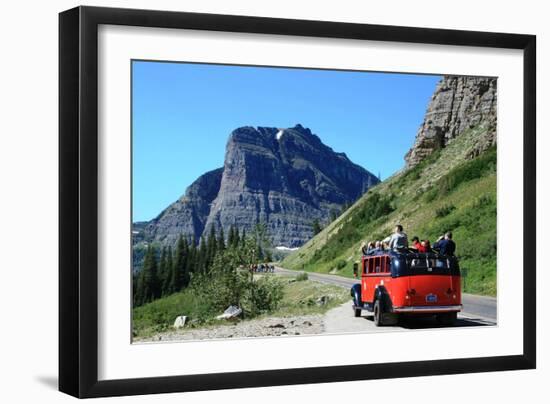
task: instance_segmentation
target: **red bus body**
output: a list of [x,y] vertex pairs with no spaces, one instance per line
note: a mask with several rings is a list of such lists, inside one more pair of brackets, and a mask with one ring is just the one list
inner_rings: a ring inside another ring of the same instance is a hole
[[[382,308],[385,313],[402,314],[428,314],[457,313],[462,309],[461,296],[461,282],[458,262],[455,257],[447,257],[432,253],[424,254],[407,252],[403,253],[389,251],[376,255],[362,256],[361,264],[360,303],[356,292],[353,309],[373,311],[376,299],[384,299]],[[351,295],[354,296],[354,288]]]

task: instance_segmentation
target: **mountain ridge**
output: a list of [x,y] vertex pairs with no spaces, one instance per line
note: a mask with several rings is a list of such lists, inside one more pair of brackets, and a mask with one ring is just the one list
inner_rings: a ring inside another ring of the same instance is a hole
[[294,247],[301,245],[313,235],[312,224],[313,220],[325,222],[332,212],[339,212],[343,206],[352,203],[371,187],[380,181],[376,176],[353,162],[343,153],[337,153],[309,129],[298,124],[291,128],[259,127],[243,126],[232,131],[226,144],[224,166],[201,175],[186,190],[184,195],[141,228],[140,236],[134,239],[173,245],[181,234],[197,240],[208,234],[212,226],[217,230],[221,227],[226,235],[232,225],[240,230],[251,231],[256,223],[265,223],[273,244]]

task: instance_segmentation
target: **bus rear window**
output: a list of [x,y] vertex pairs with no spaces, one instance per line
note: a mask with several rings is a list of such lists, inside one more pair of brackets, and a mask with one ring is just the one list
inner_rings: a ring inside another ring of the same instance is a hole
[[418,269],[438,268],[439,269],[449,269],[451,266],[449,259],[433,258],[411,258],[407,260],[407,265],[411,270]]

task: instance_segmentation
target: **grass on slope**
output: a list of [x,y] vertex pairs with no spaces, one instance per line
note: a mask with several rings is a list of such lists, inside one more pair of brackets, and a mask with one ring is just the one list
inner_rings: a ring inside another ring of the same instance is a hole
[[[285,282],[284,293],[283,299],[277,310],[270,314],[283,317],[288,316],[314,314],[321,314],[350,300],[349,290],[336,285],[326,284],[305,279],[300,281],[300,274],[295,278],[287,278]],[[318,304],[318,299],[324,296],[328,298],[327,303],[322,305]]]
[[299,250],[285,258],[282,263],[284,267],[309,271],[337,273],[346,276],[352,276],[352,265],[360,256],[359,248],[363,241],[382,239],[391,233],[395,224],[402,223],[410,239],[415,235],[433,242],[448,229],[453,231],[461,266],[468,269],[465,292],[496,296],[496,148],[492,148],[473,159],[468,159],[475,145],[475,140],[486,129],[478,127],[462,135],[449,144],[446,148],[434,153],[414,168],[399,173],[374,187],[341,216]]
[[[170,330],[177,316],[188,315],[187,327],[209,327],[221,324],[226,324],[226,321],[212,318],[206,321],[197,321],[198,317],[202,315],[200,302],[190,288],[144,305],[134,308],[132,320],[133,336],[139,338],[145,338],[155,334]],[[263,316],[277,316],[281,317],[295,315],[320,314],[349,300],[349,290],[334,285],[324,284],[309,280],[301,275],[295,278],[280,278],[283,285],[283,298],[276,310]],[[317,300],[324,296],[328,296],[328,302],[323,305],[317,304]]]

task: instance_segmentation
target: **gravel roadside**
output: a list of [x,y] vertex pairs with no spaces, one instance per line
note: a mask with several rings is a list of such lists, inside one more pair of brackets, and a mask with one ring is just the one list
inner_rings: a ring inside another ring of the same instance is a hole
[[134,339],[134,343],[166,341],[198,340],[209,339],[238,338],[294,335],[301,335],[322,334],[324,331],[324,315],[318,314],[314,315],[309,315],[286,317],[271,317],[238,322],[234,324],[224,325],[213,327],[192,329],[193,328],[170,331],[158,334],[151,337]]

